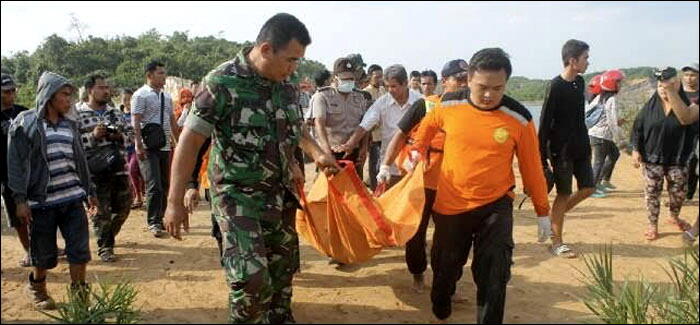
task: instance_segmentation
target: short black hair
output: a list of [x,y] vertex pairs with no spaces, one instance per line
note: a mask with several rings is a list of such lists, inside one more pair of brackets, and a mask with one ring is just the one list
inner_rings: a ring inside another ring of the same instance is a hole
[[133,88],[124,88],[121,90],[121,94],[124,95],[133,95],[134,91]]
[[104,73],[96,72],[98,73],[93,73],[87,76],[87,78],[84,84],[86,91],[88,91],[94,87],[96,83],[97,80],[103,80],[107,79],[107,77]]
[[313,77],[315,83],[317,87],[322,87],[331,76],[331,74],[328,70],[324,69],[323,70],[316,72]]
[[367,70],[367,72],[370,76],[374,71],[382,71],[382,67],[376,64],[373,64],[369,66]]
[[582,55],[585,51],[589,50],[589,45],[582,41],[574,39],[570,39],[563,45],[562,50],[562,58],[564,66],[565,67],[569,65],[569,59],[573,58],[577,58]]
[[512,67],[508,54],[500,48],[485,48],[475,53],[470,60],[468,69],[470,77],[473,73],[479,70],[496,71],[505,70],[507,79],[509,78],[512,72]]
[[437,73],[432,70],[426,70],[421,72],[421,77],[429,77],[433,78],[434,83],[436,83],[437,85],[438,80]]
[[146,64],[144,68],[144,73],[153,72],[159,67],[165,67],[165,64],[158,60],[152,60]]
[[312,42],[308,31],[304,24],[294,16],[286,13],[278,13],[265,22],[256,39],[256,45],[261,45],[262,43],[267,42],[271,44],[274,51],[277,51],[285,48],[292,39],[296,39],[302,46],[307,46]]
[[411,72],[410,75],[411,78],[420,77],[420,73],[419,71],[415,71],[415,70]]

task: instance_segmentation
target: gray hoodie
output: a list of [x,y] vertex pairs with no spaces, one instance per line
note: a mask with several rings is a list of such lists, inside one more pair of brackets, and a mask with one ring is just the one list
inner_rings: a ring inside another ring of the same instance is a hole
[[[58,90],[67,85],[72,86],[69,80],[57,74],[50,72],[44,72],[39,79],[37,93],[35,109],[22,112],[13,121],[10,127],[8,142],[8,186],[12,191],[16,203],[24,203],[28,200],[40,202],[45,202],[47,195],[47,188],[50,181],[45,130],[42,122],[46,116],[47,104],[51,98]],[[90,196],[95,196],[95,186],[91,183],[86,158],[82,145],[77,122],[67,119],[70,126],[73,131],[73,150],[77,172],[84,190]]]

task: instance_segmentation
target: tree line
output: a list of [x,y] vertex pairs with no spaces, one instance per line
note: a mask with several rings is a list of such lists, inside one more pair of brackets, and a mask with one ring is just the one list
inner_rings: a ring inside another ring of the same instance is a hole
[[[78,85],[82,85],[87,76],[98,71],[109,75],[115,87],[120,88],[124,87],[137,88],[144,83],[143,65],[155,58],[165,63],[169,75],[196,81],[200,80],[212,69],[221,63],[231,59],[242,48],[254,44],[248,41],[239,43],[213,36],[199,37],[190,37],[187,32],[176,31],[169,35],[164,35],[153,28],[137,37],[119,36],[108,39],[90,36],[74,41],[69,41],[55,34],[49,36],[32,54],[25,50],[8,57],[2,56],[2,72],[12,74],[19,85],[17,100],[19,104],[30,107],[34,105],[36,84],[42,71],[52,71],[63,75],[73,80]],[[542,101],[549,81],[515,76],[509,80],[506,94],[521,101]],[[310,77],[316,72],[326,68],[322,63],[308,59],[302,59],[295,76],[300,79]],[[629,80],[651,77],[653,68],[648,67],[622,69]],[[587,83],[593,76],[602,72],[594,72],[583,76]]]
[[[8,57],[2,55],[1,72],[11,74],[19,85],[16,103],[33,108],[36,92],[36,85],[42,72],[51,71],[64,75],[80,86],[89,75],[96,72],[106,73],[116,88],[139,88],[144,82],[144,65],[154,59],[162,61],[166,66],[169,75],[197,81],[201,80],[207,73],[220,64],[233,58],[238,51],[254,44],[248,41],[239,43],[212,36],[200,37],[190,37],[187,32],[174,32],[170,35],[164,35],[153,28],[137,37],[119,36],[108,39],[90,36],[79,41],[69,41],[55,34],[48,36],[32,54],[25,50]],[[296,77],[301,79],[325,68],[320,62],[303,59],[297,70]]]

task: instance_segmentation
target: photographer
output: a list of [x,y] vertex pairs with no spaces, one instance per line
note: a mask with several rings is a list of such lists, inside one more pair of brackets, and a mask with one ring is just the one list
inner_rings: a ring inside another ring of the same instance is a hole
[[645,233],[646,240],[654,240],[658,238],[658,218],[660,211],[659,199],[662,193],[664,177],[668,181],[669,203],[671,219],[667,222],[675,225],[682,231],[688,230],[690,226],[687,222],[679,218],[681,207],[686,195],[685,191],[688,175],[687,163],[695,147],[695,140],[698,133],[697,123],[698,119],[698,105],[690,102],[680,86],[680,80],[676,77],[677,71],[670,67],[654,72],[658,82],[657,90],[639,112],[635,120],[630,141],[633,146],[633,163],[635,168],[643,167],[643,174],[646,182],[645,195],[648,212],[649,228]]
[[108,105],[110,98],[110,87],[105,76],[100,74],[92,74],[84,84],[89,96],[88,102],[81,104],[78,108],[81,137],[86,153],[89,169],[97,189],[97,196],[100,203],[96,213],[91,215],[94,231],[97,238],[98,254],[103,262],[115,262],[114,250],[115,238],[128,216],[132,199],[125,164],[126,151],[124,146],[127,139],[125,133],[126,127],[122,114],[119,110]]

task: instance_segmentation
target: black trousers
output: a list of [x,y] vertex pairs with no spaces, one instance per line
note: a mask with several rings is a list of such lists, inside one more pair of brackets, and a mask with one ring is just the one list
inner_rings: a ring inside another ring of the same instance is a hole
[[512,207],[513,201],[509,196],[504,196],[496,201],[471,211],[455,215],[443,215],[434,213],[435,230],[431,255],[431,265],[434,275],[431,293],[432,309],[437,319],[445,319],[451,315],[451,297],[455,292],[457,280],[461,277],[463,267],[466,263],[470,248],[474,245],[474,254],[472,266],[473,279],[477,288],[477,323],[502,323],[503,319],[507,283],[510,279],[514,244],[512,235],[513,227]]
[[143,178],[146,183],[147,209],[147,222],[149,226],[163,226],[163,218],[167,203],[167,196],[169,188],[170,160],[170,151],[148,150],[145,160],[139,161],[139,165]]
[[432,209],[437,191],[425,188],[425,205],[423,211],[422,218],[418,230],[411,240],[406,243],[405,254],[405,260],[410,273],[416,275],[424,273],[427,268],[426,239],[427,230],[432,213]]

